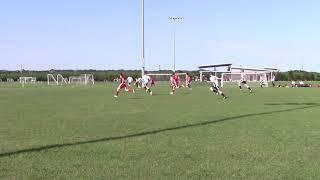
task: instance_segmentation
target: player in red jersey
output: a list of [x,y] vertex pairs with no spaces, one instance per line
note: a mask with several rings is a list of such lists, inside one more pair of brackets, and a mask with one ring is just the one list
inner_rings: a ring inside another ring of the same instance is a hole
[[187,71],[186,76],[186,87],[192,89],[191,86],[191,77],[189,73]]
[[128,88],[125,81],[125,75],[124,77],[123,73],[120,73],[118,81],[119,83],[119,87],[118,85],[115,95],[114,93],[114,97],[118,97],[118,95],[121,89],[125,89],[125,91],[129,92],[133,92],[134,94],[134,92],[133,88]]
[[175,90],[175,89],[179,88],[179,79],[178,75],[177,75],[174,73],[172,73],[172,76],[170,78],[170,83],[172,91],[171,90],[170,94],[174,94]]
[[155,86],[155,82],[154,77],[151,76],[150,79],[150,84],[152,86],[150,87]]

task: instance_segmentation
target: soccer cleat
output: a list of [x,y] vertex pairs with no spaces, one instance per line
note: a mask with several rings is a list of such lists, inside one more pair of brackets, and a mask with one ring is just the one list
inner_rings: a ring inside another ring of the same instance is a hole
[[151,90],[150,93],[151,96],[153,94]]
[[115,95],[113,96],[116,98],[119,96]]

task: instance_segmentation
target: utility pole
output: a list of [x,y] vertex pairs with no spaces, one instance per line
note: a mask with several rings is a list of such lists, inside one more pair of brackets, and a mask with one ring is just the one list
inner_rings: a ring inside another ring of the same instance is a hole
[[142,39],[142,48],[141,46],[142,50],[142,76],[144,75],[145,71],[145,42],[144,37],[145,39],[144,35],[145,37],[144,28],[144,0],[142,0],[141,5],[142,3],[142,35],[141,33]]
[[176,32],[175,32],[176,30],[175,29],[176,21],[183,19],[182,17],[169,17],[168,19],[172,21],[173,23],[173,72],[177,71],[176,70],[176,58],[175,51],[176,47],[174,46],[176,46],[175,37]]

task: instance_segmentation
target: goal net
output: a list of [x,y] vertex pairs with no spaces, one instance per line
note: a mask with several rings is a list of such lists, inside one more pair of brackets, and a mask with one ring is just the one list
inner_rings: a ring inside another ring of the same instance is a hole
[[[152,74],[148,74],[155,82],[156,85],[160,85],[158,84],[164,85],[168,85],[170,81],[170,77],[173,75],[169,73],[159,74],[161,73],[156,74],[158,73],[150,73]],[[180,81],[180,85],[186,85],[186,73],[174,73],[179,76]]]
[[36,83],[36,77],[19,77],[19,82],[24,84],[31,83]]
[[82,74],[79,76],[73,76],[69,77],[69,84],[75,84],[86,85],[91,84],[91,85],[95,84],[95,82],[93,74]]
[[[260,82],[262,82],[266,88],[267,86],[268,88],[268,73],[245,73],[247,82],[249,85],[254,87],[256,86],[260,86]],[[227,87],[234,86],[238,86],[239,83],[241,79],[241,73],[222,73],[221,76],[221,87]]]
[[68,84],[67,78],[64,78],[61,74],[55,75],[51,74],[47,74],[47,81],[48,85],[61,85]]

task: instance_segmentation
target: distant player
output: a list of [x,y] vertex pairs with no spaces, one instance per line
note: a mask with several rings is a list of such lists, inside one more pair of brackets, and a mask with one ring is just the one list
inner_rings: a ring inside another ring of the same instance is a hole
[[259,77],[260,79],[260,86],[262,89],[265,85],[265,82],[262,74],[261,73]]
[[114,93],[114,97],[115,97],[117,98],[121,89],[125,89],[125,91],[129,92],[133,92],[132,88],[128,88],[125,81],[125,75],[124,77],[123,73],[120,73],[118,80],[119,84],[119,87],[118,85],[115,95]]
[[210,75],[210,80],[211,84],[210,91],[211,91],[219,95],[220,95],[225,99],[227,98],[224,93],[220,90],[219,86],[219,82],[217,77],[213,75]]
[[273,87],[277,86],[275,84],[275,75],[272,75],[271,80]]
[[192,89],[191,86],[191,77],[189,73],[186,73],[186,87]]
[[146,75],[143,75],[141,79],[142,87],[146,90],[146,94],[147,93],[151,95],[152,95],[152,92],[149,86],[151,82],[151,80],[150,76],[149,76],[145,74]]
[[155,82],[154,77],[150,76],[150,83],[151,87],[154,86],[155,86]]
[[135,79],[135,83],[133,83],[137,86],[135,87],[141,88],[142,84],[142,79],[140,77]]
[[238,84],[241,91],[242,89],[242,84],[248,89],[249,89],[250,92],[252,92],[252,90],[248,84],[247,83],[246,79],[246,75],[243,71],[241,74],[241,78]]
[[179,77],[173,72],[171,77],[170,78],[170,82],[171,90],[173,90],[169,93],[173,95],[174,94],[176,89],[179,88]]

